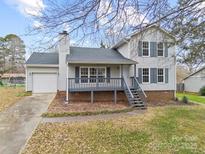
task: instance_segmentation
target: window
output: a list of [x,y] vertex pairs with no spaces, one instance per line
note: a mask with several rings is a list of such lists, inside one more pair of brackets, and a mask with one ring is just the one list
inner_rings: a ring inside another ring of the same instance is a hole
[[159,83],[163,83],[164,81],[164,69],[162,68],[158,68],[157,76],[158,80]]
[[87,77],[88,79],[88,68],[81,68],[80,71],[81,79],[81,83],[87,83],[88,81]]
[[98,68],[98,76],[99,82],[104,82],[105,74],[105,68]]
[[143,56],[149,56],[149,42],[143,42],[142,45],[142,52]]
[[163,56],[164,54],[163,47],[163,43],[161,41],[159,44],[158,42],[157,48],[158,56]]
[[143,79],[143,83],[149,83],[149,68],[143,68],[142,74],[143,76],[142,75]]
[[90,82],[93,83],[91,82],[96,82],[97,74],[97,69],[95,68],[90,68]]
[[[98,82],[105,82],[105,79],[103,78],[106,78],[106,68],[102,67],[81,67],[80,69],[80,73],[81,83],[95,83],[97,82],[97,78],[98,78]],[[88,79],[89,77],[89,81]]]

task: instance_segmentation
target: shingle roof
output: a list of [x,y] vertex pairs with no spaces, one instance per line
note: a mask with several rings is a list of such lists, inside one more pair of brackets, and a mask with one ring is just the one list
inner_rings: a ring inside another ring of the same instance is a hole
[[[93,48],[75,47],[70,47],[70,55],[67,55],[66,59],[68,63],[86,63],[105,64],[134,64],[138,62],[126,58],[123,56],[117,51],[112,49],[98,48]],[[34,52],[26,62],[26,64],[45,65],[58,65],[59,63],[58,53],[42,53]]]
[[36,52],[32,53],[32,54],[26,62],[26,64],[38,64],[53,65],[58,65],[59,63],[58,53],[41,53]]
[[125,58],[124,56],[123,56],[117,51],[112,49],[98,48],[93,48],[71,47],[70,50],[70,55],[67,55],[67,62],[70,63],[88,63],[105,64],[134,64],[138,62]]

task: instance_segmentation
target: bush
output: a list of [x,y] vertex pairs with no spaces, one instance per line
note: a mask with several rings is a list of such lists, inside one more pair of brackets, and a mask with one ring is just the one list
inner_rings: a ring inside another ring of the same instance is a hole
[[188,102],[188,98],[185,96],[183,96],[182,101],[183,103],[187,104]]
[[179,101],[178,97],[175,97],[175,101],[178,102]]
[[0,79],[0,86],[3,86],[3,83]]
[[200,89],[199,93],[201,96],[205,96],[205,86],[204,86]]

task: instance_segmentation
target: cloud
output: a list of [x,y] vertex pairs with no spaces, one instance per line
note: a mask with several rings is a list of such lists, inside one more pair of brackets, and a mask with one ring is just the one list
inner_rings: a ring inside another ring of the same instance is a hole
[[99,19],[100,26],[101,25],[103,25],[107,23],[108,22],[109,22],[108,16],[111,12],[112,10],[112,6],[111,6],[109,1],[107,0],[101,0],[100,3],[97,14],[97,16]]
[[[108,32],[117,33],[121,31],[121,29],[122,29],[130,27],[134,27],[140,24],[145,24],[149,23],[148,19],[142,14],[132,6],[128,5],[129,6],[124,6],[124,8],[120,7],[116,10],[117,9],[112,7],[114,7],[112,3],[110,5],[110,1],[106,0],[101,0],[100,3],[98,10],[97,15],[99,22],[97,26],[98,26],[102,27],[110,24],[111,25],[113,25],[113,29]],[[117,11],[117,15],[115,16],[115,12]],[[113,19],[113,15],[114,16],[116,17]],[[109,20],[112,19],[114,20],[111,21]],[[122,5],[119,6],[123,6],[123,4]],[[123,3],[123,1],[121,2]]]
[[26,16],[30,15],[35,16],[40,16],[43,9],[45,8],[45,3],[44,5],[43,0],[10,0],[6,2],[8,3],[8,4],[13,6],[17,8],[22,14]]
[[36,29],[40,29],[44,28],[44,25],[38,21],[35,20],[33,23],[33,28]]

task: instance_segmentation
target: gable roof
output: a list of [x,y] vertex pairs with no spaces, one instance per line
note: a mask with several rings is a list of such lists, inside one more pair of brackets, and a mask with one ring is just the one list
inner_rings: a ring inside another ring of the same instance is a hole
[[142,28],[141,30],[137,30],[132,33],[126,37],[120,40],[119,42],[112,46],[113,49],[117,48],[122,45],[128,42],[133,36],[141,33],[151,28],[155,28],[159,30],[167,35],[174,40],[176,40],[176,38],[168,32],[162,28],[155,24],[147,27]]
[[98,48],[94,48],[70,47],[70,54],[66,56],[68,57],[66,59],[68,63],[85,63],[106,64],[136,64],[137,62],[126,58],[123,56],[117,51],[112,49]]
[[185,80],[190,77],[201,71],[205,69],[205,66],[200,69],[189,75],[182,80]]
[[58,65],[59,63],[58,53],[43,53],[33,52],[32,54],[26,62],[26,64],[42,65]]
[[[93,48],[75,47],[70,47],[70,53],[71,54],[67,55],[66,59],[68,63],[85,63],[104,64],[136,64],[137,62],[126,58],[123,56],[117,51],[112,49],[98,48]],[[34,52],[29,58],[26,62],[26,65],[58,65],[59,63],[58,53],[42,53]]]

